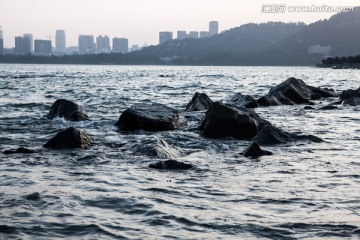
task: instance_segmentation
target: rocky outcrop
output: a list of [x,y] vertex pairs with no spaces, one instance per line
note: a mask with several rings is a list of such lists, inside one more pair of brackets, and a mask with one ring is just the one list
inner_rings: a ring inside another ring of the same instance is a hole
[[283,104],[274,96],[273,96],[266,95],[262,97],[257,100],[258,105],[261,106],[265,107],[270,106],[279,106]]
[[353,90],[351,89],[343,91],[342,92],[340,95],[340,99],[345,100],[345,99],[349,99],[355,97],[360,97],[360,87],[357,89]]
[[344,100],[343,104],[346,105],[355,106],[359,106],[360,104],[360,97],[354,97]]
[[294,78],[290,78],[275,87],[274,87],[270,90],[268,95],[277,97],[280,101],[279,96],[280,92],[282,94],[293,102],[297,104],[299,104],[308,103],[312,98],[315,94],[302,80]]
[[285,143],[292,141],[308,140],[314,142],[322,142],[323,140],[315,136],[311,135],[299,135],[291,133],[286,132],[271,125],[270,125],[263,127],[259,132],[252,140],[254,142],[261,144],[269,145]]
[[187,170],[193,168],[193,165],[182,162],[181,162],[174,160],[168,160],[166,161],[160,161],[154,164],[150,164],[149,166],[150,168],[168,170]]
[[249,108],[254,108],[259,107],[259,105],[255,99],[252,96],[248,95],[244,95],[240,93],[236,93],[229,101],[229,103],[237,106]]
[[24,147],[20,147],[16,149],[5,150],[3,153],[4,154],[21,154],[19,153],[24,154],[35,153],[35,151]]
[[186,124],[186,119],[180,119],[177,110],[159,103],[147,104],[143,103],[141,104],[136,104],[127,109],[123,112],[118,120],[115,125],[118,126],[123,130],[132,131],[141,129],[147,131],[160,131],[173,130],[182,127]]
[[209,109],[212,106],[213,102],[205,93],[200,93],[196,92],[189,103],[187,105],[185,111],[189,112],[192,111],[205,111]]
[[64,99],[59,99],[54,102],[47,116],[48,119],[52,119],[56,117],[64,118],[65,120],[72,121],[83,121],[91,119],[81,106],[71,101]]
[[268,155],[273,155],[272,152],[264,150],[261,149],[258,143],[254,142],[253,142],[241,153],[246,157],[258,157]]
[[155,138],[153,139],[148,139],[135,144],[130,145],[125,145],[123,148],[127,149],[125,150],[129,150],[135,155],[143,155],[152,157],[169,158],[177,158],[182,157],[186,155],[185,151],[177,147],[172,146],[162,139]]
[[260,131],[262,127],[266,125],[270,125],[269,122],[261,118],[253,111],[249,109],[243,107],[239,107],[232,105],[225,104],[218,102],[214,102],[213,106],[207,111],[206,115],[201,127],[203,131],[205,137],[214,138],[233,137],[237,139],[250,139],[256,135]]
[[81,148],[83,149],[88,147],[91,143],[91,141],[89,137],[84,131],[77,129],[73,127],[70,127],[65,130],[58,133],[44,145],[44,147],[52,149],[76,148]]
[[[322,98],[336,97],[340,96],[332,89],[326,88],[320,88],[307,85],[312,92],[316,94],[318,94],[319,97]],[[313,97],[313,101],[315,97],[316,99],[316,95],[314,96]]]

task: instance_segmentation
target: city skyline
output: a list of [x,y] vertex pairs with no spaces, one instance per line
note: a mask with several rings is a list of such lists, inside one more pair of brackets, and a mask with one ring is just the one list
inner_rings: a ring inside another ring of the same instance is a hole
[[[264,0],[254,3],[235,0],[220,1],[216,0],[210,0],[206,2],[192,2],[188,0],[179,1],[155,0],[150,2],[145,0],[120,1],[112,0],[90,0],[64,1],[54,0],[50,2],[45,0],[2,0],[0,11],[0,24],[4,32],[4,47],[14,47],[14,38],[30,31],[36,39],[42,39],[55,38],[55,30],[64,29],[67,33],[67,46],[76,46],[77,40],[79,34],[116,36],[125,37],[130,40],[129,45],[156,45],[158,41],[158,31],[170,31],[176,33],[177,30],[196,31],[204,31],[208,29],[208,20],[215,19],[221,23],[221,31],[242,25],[251,22],[257,23],[271,21],[297,22],[299,21],[309,23],[330,17],[335,12],[289,13],[268,14],[262,12],[262,5],[270,3]],[[339,6],[339,2],[332,0],[326,1],[322,0],[312,1],[304,0],[301,5],[325,5]],[[340,6],[353,6],[355,2],[348,0],[343,0]],[[289,2],[281,1],[276,4],[289,4]]]

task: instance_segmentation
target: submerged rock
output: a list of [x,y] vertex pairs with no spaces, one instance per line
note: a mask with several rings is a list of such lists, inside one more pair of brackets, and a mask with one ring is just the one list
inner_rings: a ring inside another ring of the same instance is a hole
[[84,131],[77,129],[73,127],[70,127],[65,130],[58,133],[44,145],[44,147],[52,149],[76,148],[81,148],[83,149],[88,147],[91,143],[91,141],[89,137]]
[[23,153],[27,154],[31,153],[35,153],[35,151],[24,147],[19,147],[18,149],[14,149],[6,150],[2,153],[5,154],[14,154]]
[[354,97],[344,100],[343,104],[346,105],[355,106],[359,106],[360,104],[360,97]]
[[150,163],[149,168],[159,169],[170,170],[185,170],[193,168],[193,165],[184,163],[185,162],[181,162],[174,160],[168,160],[166,161],[160,161],[154,164],[151,164]]
[[267,155],[273,155],[272,152],[264,150],[261,149],[258,143],[254,142],[253,142],[241,153],[246,157],[257,157]]
[[279,106],[283,104],[274,96],[273,96],[266,95],[262,97],[257,100],[258,105],[261,106],[265,106],[263,107],[270,106]]
[[248,95],[244,95],[240,93],[236,93],[229,101],[229,103],[234,105],[249,108],[254,108],[259,107],[259,105],[255,99],[252,96]]
[[132,146],[125,145],[125,148],[130,150],[133,154],[144,155],[153,157],[168,158],[175,158],[182,157],[186,155],[185,151],[177,147],[172,146],[168,144],[165,140],[156,138],[154,139],[150,139],[140,142],[141,143],[130,145]]
[[196,92],[189,103],[187,105],[185,111],[189,112],[190,111],[205,111],[209,109],[212,106],[213,102],[205,93],[200,93]]
[[239,107],[232,105],[225,104],[218,102],[214,102],[213,106],[207,111],[206,115],[201,127],[203,130],[205,137],[214,138],[233,137],[237,139],[250,139],[256,135],[264,125],[270,125],[269,122],[259,117],[254,111],[247,109],[243,107]]
[[286,143],[291,141],[308,140],[314,142],[323,142],[323,140],[315,136],[311,135],[298,135],[293,133],[289,133],[270,125],[262,128],[260,132],[251,140],[259,144],[264,144],[268,145]]
[[290,78],[285,81],[274,87],[269,91],[269,95],[277,97],[280,101],[279,96],[280,93],[284,95],[284,96],[292,101],[297,104],[309,103],[309,100],[314,99],[313,97],[315,94],[302,80],[294,78]]
[[353,90],[351,89],[342,91],[342,93],[340,95],[340,99],[344,100],[345,99],[349,99],[353,97],[360,97],[360,87],[357,89]]
[[160,131],[173,130],[181,127],[186,125],[186,121],[180,120],[179,115],[177,110],[159,103],[147,104],[143,103],[141,104],[136,104],[127,109],[123,112],[118,120],[115,125],[118,126],[124,130],[132,131],[141,129],[148,131]]
[[72,121],[82,121],[89,120],[90,118],[86,112],[85,112],[81,106],[71,101],[64,99],[59,99],[54,102],[47,116],[48,119],[52,119],[56,117],[64,118],[65,120]]

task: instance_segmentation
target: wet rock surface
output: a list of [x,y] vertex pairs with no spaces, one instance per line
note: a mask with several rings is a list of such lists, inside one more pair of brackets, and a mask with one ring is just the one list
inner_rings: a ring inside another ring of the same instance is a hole
[[182,162],[181,162],[174,160],[169,160],[165,161],[160,161],[154,164],[150,164],[149,167],[150,168],[164,170],[185,170],[192,169],[193,167],[193,165]]
[[229,101],[230,104],[242,107],[250,108],[254,108],[259,107],[259,105],[258,103],[252,96],[248,95],[244,95],[240,93],[236,93]]
[[186,120],[180,118],[177,110],[173,108],[161,104],[155,103],[150,104],[136,104],[127,109],[123,112],[118,120],[115,125],[126,131],[132,131],[141,129],[147,131],[162,131],[173,130],[182,127],[186,125]]
[[273,153],[269,151],[263,150],[260,147],[258,143],[254,142],[253,142],[241,153],[246,157],[258,157],[268,155],[273,155]]
[[90,118],[88,115],[81,106],[71,101],[64,99],[59,99],[54,102],[47,116],[48,119],[52,119],[56,117],[63,118],[66,120],[71,121],[81,121],[90,120]]
[[80,148],[84,149],[88,147],[91,143],[91,141],[89,137],[84,131],[77,129],[73,127],[70,127],[58,133],[44,145],[45,148],[54,149],[78,148]]
[[205,137],[212,138],[216,138],[233,137],[237,139],[250,139],[256,135],[260,130],[263,126],[270,123],[263,119],[259,117],[256,113],[251,110],[241,107],[225,104],[219,102],[215,102],[211,108],[207,111],[206,116],[203,122],[201,127],[203,130]]
[[202,93],[196,92],[190,101],[187,105],[185,111],[189,112],[192,111],[205,111],[209,109],[212,106],[213,102],[205,93]]
[[20,147],[16,149],[5,150],[3,153],[6,154],[26,154],[35,153],[35,151],[24,147]]

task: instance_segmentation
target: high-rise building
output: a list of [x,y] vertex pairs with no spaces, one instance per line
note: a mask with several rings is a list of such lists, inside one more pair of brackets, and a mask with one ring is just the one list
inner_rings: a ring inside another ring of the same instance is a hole
[[31,45],[30,38],[28,37],[17,36],[19,37],[15,37],[15,54],[30,54],[31,52]]
[[187,33],[187,38],[199,38],[199,32],[195,31],[190,31],[188,35]]
[[56,52],[61,53],[65,53],[66,45],[66,38],[65,31],[63,30],[56,30],[55,41],[55,46]]
[[219,32],[219,23],[216,21],[210,21],[209,24],[209,32],[210,36],[217,35]]
[[91,54],[95,53],[94,35],[79,35],[78,44],[78,53],[81,54]]
[[51,54],[52,50],[51,40],[35,40],[34,43],[35,47],[35,51],[34,49],[35,54],[44,55]]
[[173,39],[173,33],[171,32],[160,32],[159,35],[159,44],[164,44],[164,43]]
[[3,36],[3,32],[0,26],[0,54],[3,54],[4,50]]
[[186,31],[177,31],[177,39],[180,40],[188,38],[187,37]]
[[111,51],[110,43],[110,39],[109,37],[105,35],[104,37],[100,35],[100,36],[97,37],[96,40],[97,53],[110,53]]
[[200,38],[205,38],[210,36],[210,33],[207,31],[201,31],[200,34]]
[[30,43],[30,52],[33,52],[34,50],[34,46],[33,35],[28,33],[29,34],[23,34],[24,39],[25,38],[29,38],[30,40],[29,39]]
[[129,49],[128,44],[128,39],[124,38],[113,38],[113,40],[112,51],[116,53],[127,53]]

